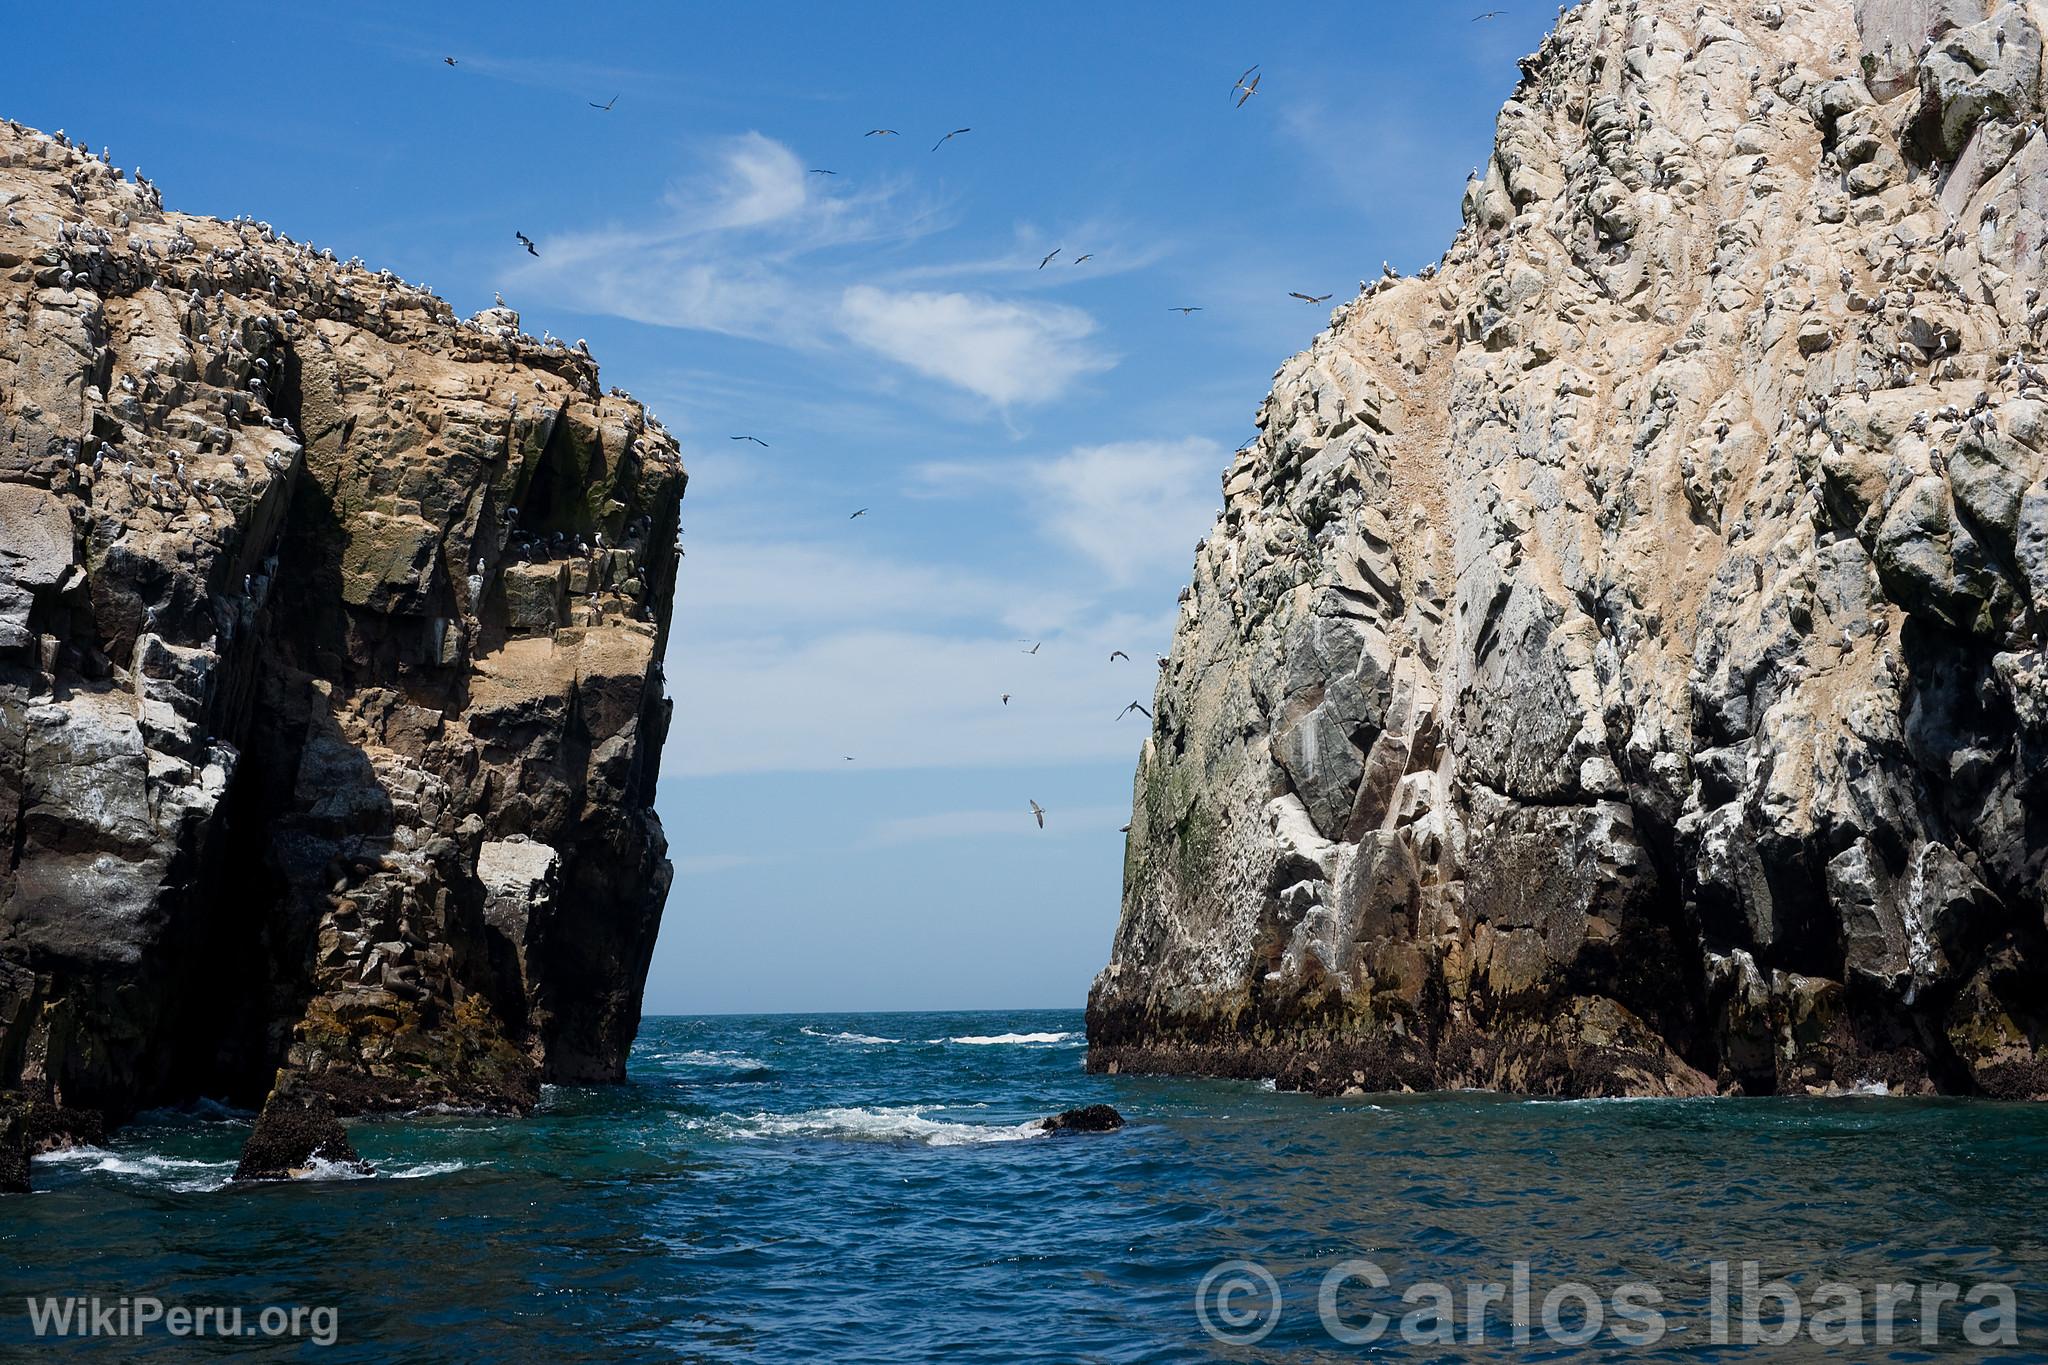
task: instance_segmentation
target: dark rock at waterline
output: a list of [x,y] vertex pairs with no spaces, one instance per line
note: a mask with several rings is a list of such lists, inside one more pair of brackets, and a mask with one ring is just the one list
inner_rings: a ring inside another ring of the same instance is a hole
[[1123,1127],[1126,1121],[1117,1110],[1107,1104],[1097,1104],[1069,1110],[1043,1120],[1041,1127],[1049,1133],[1072,1132],[1107,1132]]
[[29,1158],[40,1153],[99,1142],[104,1138],[104,1120],[96,1111],[71,1109],[16,1092],[0,1092],[0,1193],[20,1193],[29,1191]]
[[355,1166],[366,1172],[370,1169],[351,1145],[346,1131],[325,1096],[283,1090],[273,1095],[262,1111],[245,1146],[234,1178],[238,1181],[289,1179],[305,1174],[316,1161]]
[[21,1108],[0,1098],[0,1193],[25,1193],[29,1191],[29,1154],[27,1142],[25,1117]]

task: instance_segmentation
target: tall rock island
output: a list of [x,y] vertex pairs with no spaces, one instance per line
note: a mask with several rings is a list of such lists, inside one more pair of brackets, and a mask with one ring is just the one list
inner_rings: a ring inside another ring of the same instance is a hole
[[1583,0],[1528,59],[1450,253],[1418,278],[1376,278],[1277,376],[1252,442],[1224,474],[1224,513],[1198,554],[1137,775],[1121,926],[1088,1008],[1091,1068],[1266,1076],[1309,1089],[1483,1087],[1552,1095],[1799,1094],[1861,1088],[2048,1099],[2048,136],[2043,136],[2042,5],[1958,0]]
[[669,711],[661,680],[685,476],[672,438],[634,400],[602,389],[588,351],[529,338],[503,307],[460,320],[432,293],[259,224],[165,213],[156,189],[64,139],[0,123],[0,1086],[47,1131],[55,1114],[117,1122],[142,1107],[206,1094],[256,1104],[274,1091],[343,1115],[444,1103],[521,1111],[544,1083],[621,1079],[671,869],[651,802]]

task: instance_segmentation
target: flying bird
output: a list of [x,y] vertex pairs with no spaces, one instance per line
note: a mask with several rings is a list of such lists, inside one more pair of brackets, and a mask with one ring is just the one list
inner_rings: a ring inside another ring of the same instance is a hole
[[1255,75],[1249,85],[1240,85],[1244,92],[1237,102],[1236,107],[1241,108],[1257,92],[1263,75]]
[[1093,253],[1087,253],[1078,257],[1071,263],[1077,265],[1087,260],[1092,259]]
[[1235,95],[1240,90],[1246,89],[1246,79],[1260,70],[1260,64],[1256,64],[1246,69],[1237,79],[1230,94]]
[[736,441],[749,441],[768,449],[768,443],[753,435],[733,435],[729,439]]
[[1119,832],[1125,833],[1129,833],[1132,827],[1130,823],[1128,823],[1120,827]]
[[1184,316],[1196,311],[1203,311],[1203,308],[1199,306],[1170,306],[1167,311],[1175,311],[1180,313]]
[[598,104],[594,102],[588,102],[592,108],[607,112],[611,111],[619,95],[615,94],[610,100],[603,104]]
[[1001,696],[1001,703],[1006,706],[1009,702],[1011,695],[1006,693]]
[[1043,829],[1045,824],[1045,810],[1035,800],[1029,800],[1030,808],[1037,822],[1039,828]]
[[864,507],[849,516],[849,520],[856,519],[867,514],[868,508]]
[[1144,714],[1148,719],[1152,719],[1152,713],[1137,701],[1132,701],[1123,711],[1119,713],[1118,720],[1134,711]]
[[1123,651],[1119,649],[1112,652],[1108,659],[1112,662],[1120,658],[1129,661],[1129,656]]
[[1027,655],[1036,655],[1042,646],[1042,642],[1033,643],[1031,649],[1021,652]]
[[1039,264],[1038,269],[1042,270],[1050,261],[1060,254],[1061,248],[1056,248],[1044,257]]
[[457,61],[451,56],[444,56],[444,63],[449,66],[452,67],[457,65]]
[[809,171],[810,174],[831,175],[836,175],[836,171],[825,169],[820,169],[814,168]]
[[1488,20],[1499,17],[1503,14],[1503,11],[1496,10],[1492,10],[1474,16],[1472,22],[1478,22]]
[[522,232],[515,232],[515,237],[529,254],[538,257],[537,249],[533,241]]
[[935,143],[931,150],[935,152],[947,142],[960,135],[970,132],[971,128],[963,127],[950,132]]
[[899,134],[897,130],[883,128],[876,128],[868,131],[864,136],[871,137],[880,135],[883,136],[898,136]]
[[1289,297],[1313,304],[1321,303],[1328,300],[1332,295],[1311,296],[1303,293],[1290,291]]

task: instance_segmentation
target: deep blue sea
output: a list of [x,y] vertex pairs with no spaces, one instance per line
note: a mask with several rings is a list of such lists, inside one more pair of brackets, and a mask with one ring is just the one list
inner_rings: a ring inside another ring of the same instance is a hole
[[[553,1090],[523,1122],[450,1114],[354,1125],[355,1142],[377,1175],[248,1187],[227,1184],[250,1117],[210,1106],[149,1116],[97,1149],[37,1159],[34,1195],[0,1201],[0,1355],[34,1357],[381,1360],[1115,1361],[1415,1359],[2048,1359],[2048,1107],[1887,1099],[1543,1102],[1464,1094],[1331,1100],[1276,1093],[1261,1084],[1086,1076],[1078,1012],[648,1018],[625,1087]],[[124,1296],[187,1309],[241,1307],[244,1337],[171,1336],[159,1320],[138,1336],[35,1338],[28,1298],[96,1296],[110,1314]],[[1044,1136],[1031,1123],[1062,1108],[1113,1103],[1130,1123],[1113,1134]],[[1942,1284],[1968,1294],[2010,1293],[2012,1345],[1967,1341],[1963,1314],[1985,1308],[1981,1331],[1999,1330],[1995,1297],[1947,1303]],[[260,1310],[297,1307],[302,1335],[265,1336]],[[1726,1262],[1726,1345],[1714,1345],[1715,1261]],[[1800,1309],[1798,1335],[1766,1345],[1787,1320],[1772,1280]],[[1908,1297],[1879,1316],[1879,1286],[1906,1285]],[[1743,1303],[1755,1300],[1758,1340],[1745,1346]],[[1513,1338],[1518,1291],[1530,1339]]]

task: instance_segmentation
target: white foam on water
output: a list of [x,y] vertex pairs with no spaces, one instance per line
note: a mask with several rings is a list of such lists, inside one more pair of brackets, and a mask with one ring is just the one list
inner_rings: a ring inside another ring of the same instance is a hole
[[1080,1034],[1072,1032],[1039,1032],[1035,1033],[1008,1033],[996,1035],[976,1035],[958,1036],[932,1041],[964,1045],[1028,1045],[1043,1046],[1069,1043],[1081,1038]]
[[115,1153],[98,1147],[82,1146],[36,1155],[31,1162],[82,1166],[86,1173],[104,1174],[145,1181],[178,1192],[198,1192],[219,1189],[228,1183],[237,1164],[235,1160],[214,1161],[163,1156],[149,1153]]
[[823,1038],[829,1041],[861,1045],[886,1045],[900,1043],[900,1039],[882,1037],[849,1032],[828,1033],[803,1025],[799,1031],[810,1036]]
[[651,1060],[685,1066],[737,1070],[766,1070],[768,1064],[758,1059],[737,1052],[714,1050],[691,1050],[683,1052],[654,1054]]
[[705,1130],[722,1137],[755,1140],[782,1138],[815,1138],[899,1143],[943,1147],[978,1145],[1026,1140],[1046,1135],[1038,1119],[1012,1125],[946,1122],[925,1117],[926,1110],[937,1106],[903,1106],[895,1107],[836,1107],[786,1114],[721,1115],[714,1119],[684,1119],[684,1127]]
[[317,1181],[370,1179],[375,1173],[353,1163],[330,1161],[317,1155],[311,1157],[303,1173],[292,1177],[297,1180]]
[[409,1167],[390,1167],[380,1169],[378,1173],[392,1179],[417,1179],[443,1175],[470,1168],[472,1163],[456,1160],[444,1160],[424,1163]]

